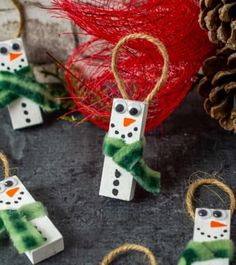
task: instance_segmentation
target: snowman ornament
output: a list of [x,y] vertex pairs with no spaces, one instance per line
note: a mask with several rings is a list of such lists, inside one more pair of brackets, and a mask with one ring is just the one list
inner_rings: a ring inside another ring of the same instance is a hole
[[[137,101],[121,99],[117,99],[119,98],[113,100],[112,112],[110,122],[108,137],[119,139],[126,142],[127,144],[131,144],[136,142],[143,138],[147,115],[147,111],[148,107],[145,103]],[[113,161],[112,157],[105,156],[104,164],[101,183],[100,190],[100,195],[124,200],[128,201],[133,200],[136,183],[133,177],[133,175]]]
[[[167,77],[169,58],[166,50],[163,44],[157,39],[143,33],[134,33],[123,38],[118,42],[112,53],[112,70],[120,92],[123,98],[115,98],[113,101],[109,129],[104,141],[103,152],[105,156],[99,194],[102,196],[128,201],[132,200],[134,196],[136,181],[147,191],[156,194],[160,192],[160,173],[149,168],[143,159],[144,132],[148,113],[148,104],[165,82]],[[144,101],[131,100],[124,87],[124,84],[117,70],[117,58],[118,52],[122,45],[129,41],[136,39],[144,39],[156,45],[163,57],[164,63],[161,77],[157,80],[156,85]]]
[[[36,264],[60,252],[64,249],[64,243],[62,235],[54,225],[47,215],[46,208],[41,203],[36,201],[29,192],[17,176],[7,177],[6,175],[4,180],[0,181],[0,242],[2,238],[9,237],[13,244],[20,254],[25,253],[33,265]],[[0,157],[7,169],[8,166],[2,158],[5,157],[1,152]]]
[[[16,97],[16,99],[11,102],[8,106],[8,108],[13,128],[14,129],[20,129],[36,125],[43,123],[42,113],[39,106],[31,100],[27,98],[23,97]],[[22,71],[29,66],[23,42],[21,38],[11,39],[13,40],[4,41],[0,42],[0,72],[5,72],[16,73]],[[13,93],[8,93],[7,97],[14,97]]]
[[[199,179],[189,187],[186,199],[187,209],[190,215],[194,220],[194,231],[193,240],[189,242],[179,261],[178,265],[229,265],[234,256],[234,244],[230,239],[231,219],[231,215],[235,208],[235,200],[233,191],[224,183],[212,178],[207,179]],[[196,208],[194,215],[192,201],[195,190],[200,186],[212,184],[217,186],[229,194],[231,201],[231,210],[200,208]]]

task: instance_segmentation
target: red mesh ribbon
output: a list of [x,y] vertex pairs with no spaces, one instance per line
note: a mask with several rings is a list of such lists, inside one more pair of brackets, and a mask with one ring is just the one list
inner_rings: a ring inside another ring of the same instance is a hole
[[[53,5],[60,17],[66,17],[70,19],[88,34],[95,36],[78,48],[71,57],[68,62],[67,82],[69,90],[79,112],[83,113],[87,118],[100,127],[107,129],[111,110],[112,98],[120,96],[111,69],[111,55],[112,49],[120,38],[132,33],[142,32],[158,38],[166,47],[170,58],[169,75],[166,83],[150,103],[146,129],[149,130],[157,126],[171,114],[185,96],[194,80],[196,74],[201,66],[203,61],[213,49],[206,35],[200,28],[198,24],[199,9],[195,0],[113,0],[88,1],[54,0]],[[156,80],[160,75],[163,61],[156,47],[144,40],[135,40],[129,42],[121,51],[119,55],[118,68],[125,82],[127,91],[131,99],[138,100],[144,100],[155,84]]]

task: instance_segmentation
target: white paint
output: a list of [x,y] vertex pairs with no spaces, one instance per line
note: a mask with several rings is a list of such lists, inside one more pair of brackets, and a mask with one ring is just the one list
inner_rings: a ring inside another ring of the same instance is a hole
[[[197,208],[195,213],[194,232],[193,240],[199,242],[207,242],[215,240],[221,240],[219,239],[229,240],[230,238],[231,215],[230,210],[209,209],[205,208]],[[211,260],[202,262],[194,262],[193,265],[229,265],[229,259],[213,259],[215,260]],[[207,212],[208,213],[204,216],[200,216],[200,212],[203,210]],[[219,212],[223,215],[220,217],[216,217],[216,212]],[[215,225],[214,224],[218,223],[218,225],[213,226]]]
[[[139,140],[144,136],[148,107],[146,103],[142,102],[123,99],[114,99],[113,102],[112,110],[108,135],[110,137],[122,139],[128,144],[134,143]],[[103,196],[129,201],[133,199],[135,190],[135,182],[131,174],[114,163],[110,157],[105,157],[99,194]],[[122,113],[118,113],[115,108],[119,104],[124,105],[124,110]],[[139,113],[136,115],[131,115],[129,111],[133,108],[139,109]],[[133,119],[133,122],[128,125],[129,126],[124,126],[124,119]],[[127,136],[132,132],[132,137]],[[116,176],[119,171],[119,177]],[[119,183],[119,186],[113,185]],[[116,191],[117,195],[113,192]],[[123,135],[126,138],[122,138]]]
[[[33,265],[40,262],[64,250],[64,243],[63,238],[61,234],[47,216],[44,216],[31,221],[37,228],[47,240],[42,246],[34,250],[25,253],[32,263]],[[0,210],[9,209],[17,209],[27,204],[35,202],[34,198],[31,195],[17,176],[13,176],[6,179],[0,182]],[[12,197],[7,194],[8,191],[14,189],[18,189]],[[9,181],[13,184],[9,187],[6,187],[6,182]],[[5,204],[9,202],[11,204]]]
[[[20,129],[28,127],[35,125],[41,124],[43,121],[42,115],[39,106],[32,101],[28,99],[23,98],[19,98],[12,102],[8,107],[13,129]],[[0,42],[0,48],[3,47],[7,49],[7,54],[0,54],[0,71],[6,71],[14,73],[14,72],[19,70],[27,66],[28,66],[28,62],[27,58],[22,39],[18,38],[19,39],[7,40],[9,41]],[[20,48],[18,50],[14,50],[13,47],[14,44],[18,44]],[[22,103],[26,103],[26,107],[22,108]],[[14,55],[18,57],[12,58],[10,57]]]
[[206,261],[200,262],[193,262],[192,265],[229,265],[229,259],[215,259],[213,260]]

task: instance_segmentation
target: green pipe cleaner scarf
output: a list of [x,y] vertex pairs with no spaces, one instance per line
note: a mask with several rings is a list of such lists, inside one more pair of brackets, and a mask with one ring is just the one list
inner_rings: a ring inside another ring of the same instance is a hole
[[4,239],[7,235],[9,237],[20,254],[21,254],[39,247],[45,243],[45,240],[38,230],[34,226],[30,221],[37,218],[47,215],[47,211],[45,207],[39,202],[28,204],[16,210],[9,209],[0,211],[0,241]]
[[43,110],[48,111],[56,110],[60,109],[60,101],[55,99],[56,95],[51,92],[47,87],[37,82],[34,77],[31,68],[28,66],[14,73],[9,72],[5,71],[0,71],[0,108],[6,107],[6,106],[19,97],[23,97],[27,98],[31,100],[37,104],[42,107]]
[[230,240],[215,240],[213,241],[206,242],[202,242],[190,241],[187,246],[187,247],[183,253],[182,254],[180,259],[178,263],[178,265],[190,265],[195,262],[205,261],[219,258],[227,258],[231,261],[233,261],[234,253],[234,243]]
[[111,157],[114,162],[121,167],[131,173],[134,178],[139,184],[141,186],[147,191],[156,194],[160,192],[160,173],[149,168],[143,159],[143,144],[144,146],[143,140],[137,141],[131,144],[127,144],[121,139],[111,138],[106,135],[104,141],[103,147],[103,151],[104,155]]

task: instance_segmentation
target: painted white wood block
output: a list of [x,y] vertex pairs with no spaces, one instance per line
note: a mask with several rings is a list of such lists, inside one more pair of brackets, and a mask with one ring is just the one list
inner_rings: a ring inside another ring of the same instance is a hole
[[[31,251],[25,253],[33,265],[34,264],[38,263],[64,250],[64,243],[63,238],[61,234],[47,216],[37,218],[31,221],[31,222],[42,234],[46,240],[44,244],[40,247]],[[34,198],[31,195],[17,176],[13,176],[6,179],[0,182],[0,210],[9,209],[17,209],[27,204],[35,202]],[[10,189],[12,191],[9,193]]]
[[43,123],[43,120],[41,111],[37,104],[36,104],[32,101],[26,98],[18,98],[10,104],[9,104],[8,108],[11,120],[12,125],[14,130],[28,127],[41,124]]
[[[23,98],[19,98],[10,104],[8,108],[13,128],[14,129],[19,129],[29,127],[35,125],[41,124],[43,121],[42,114],[39,106],[30,100]],[[27,66],[28,66],[28,62],[27,58],[22,39],[20,38],[10,40],[1,42],[0,43],[0,71],[8,71],[13,73]]]
[[[109,127],[108,136],[114,138],[123,139],[128,145],[139,140],[144,136],[144,132],[145,128],[148,109],[148,104],[143,102],[116,98],[113,101],[110,123]],[[100,190],[99,194],[103,196],[129,201],[133,199],[134,195],[136,182],[131,174],[124,169],[120,167],[113,162],[112,158],[105,156],[101,181]]]
[[[203,208],[197,208],[195,213],[194,232],[193,240],[199,242],[207,242],[215,240],[221,240],[219,239],[230,240],[231,217],[230,210],[211,209]],[[202,262],[194,262],[193,265],[229,265],[229,259],[216,259]]]

